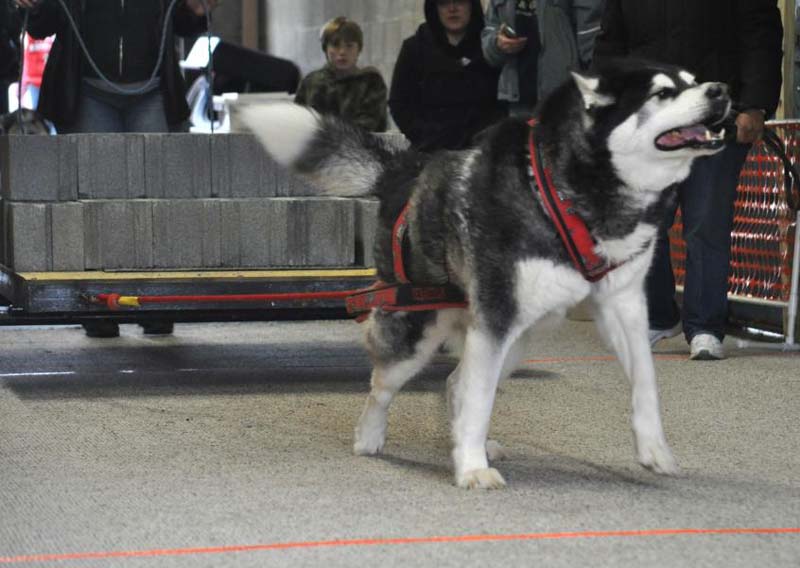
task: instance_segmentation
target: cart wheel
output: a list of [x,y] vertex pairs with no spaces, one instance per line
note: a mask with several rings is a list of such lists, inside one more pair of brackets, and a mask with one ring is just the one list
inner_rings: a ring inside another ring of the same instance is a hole
[[92,338],[113,338],[119,336],[119,326],[117,323],[110,321],[92,321],[94,322],[83,323],[82,326],[85,331],[86,336]]
[[169,335],[173,333],[175,323],[167,321],[155,321],[140,324],[145,335]]

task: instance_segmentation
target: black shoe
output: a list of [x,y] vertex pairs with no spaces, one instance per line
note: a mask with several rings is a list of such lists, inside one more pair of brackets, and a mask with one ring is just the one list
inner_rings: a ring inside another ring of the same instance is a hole
[[113,338],[119,336],[119,326],[117,323],[109,321],[94,321],[87,323],[83,323],[82,326],[85,331],[86,336],[92,338]]
[[172,335],[175,323],[167,321],[154,321],[140,324],[145,335]]

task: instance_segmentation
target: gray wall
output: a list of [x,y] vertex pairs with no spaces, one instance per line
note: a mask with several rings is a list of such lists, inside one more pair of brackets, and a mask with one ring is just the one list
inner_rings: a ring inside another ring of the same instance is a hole
[[388,85],[391,79],[392,70],[403,39],[413,34],[419,24],[424,20],[422,0],[266,0],[265,21],[267,32],[267,52],[294,61],[300,68],[304,75],[325,64],[325,59],[320,46],[319,35],[322,25],[331,18],[344,15],[358,22],[362,27],[365,36],[364,49],[359,60],[361,66],[375,66],[381,71]]

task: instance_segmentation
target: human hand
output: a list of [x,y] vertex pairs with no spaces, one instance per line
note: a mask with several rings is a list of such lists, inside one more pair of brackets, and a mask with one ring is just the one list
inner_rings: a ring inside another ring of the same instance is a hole
[[201,16],[205,15],[206,11],[206,3],[209,10],[213,10],[216,6],[218,0],[205,0],[205,2],[202,0],[186,0],[186,4],[189,9],[197,16]]
[[510,55],[518,53],[524,48],[527,42],[527,37],[517,37],[515,38],[509,37],[503,33],[503,29],[502,26],[497,36],[496,46],[503,53]]
[[32,9],[39,5],[42,0],[14,0],[15,4],[19,7],[26,9]]
[[755,109],[749,109],[738,114],[736,119],[737,131],[737,142],[744,144],[753,143],[761,139],[763,133],[765,120],[765,115],[763,111]]

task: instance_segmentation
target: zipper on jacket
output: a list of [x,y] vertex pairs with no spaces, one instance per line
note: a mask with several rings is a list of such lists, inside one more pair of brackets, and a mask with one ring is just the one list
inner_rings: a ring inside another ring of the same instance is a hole
[[[123,65],[124,43],[124,36],[121,32],[119,40],[119,47],[118,68],[119,76],[121,79],[123,72]],[[120,0],[120,5],[123,16],[124,15],[125,7],[125,0]]]

